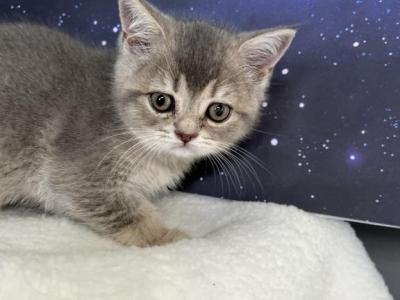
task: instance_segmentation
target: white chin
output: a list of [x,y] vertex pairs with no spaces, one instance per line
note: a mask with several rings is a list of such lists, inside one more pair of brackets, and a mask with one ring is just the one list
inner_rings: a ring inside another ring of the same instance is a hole
[[188,158],[190,159],[191,158],[193,159],[198,158],[202,156],[200,152],[199,154],[199,151],[196,151],[196,147],[189,145],[185,145],[187,146],[176,146],[171,148],[170,153],[177,157]]

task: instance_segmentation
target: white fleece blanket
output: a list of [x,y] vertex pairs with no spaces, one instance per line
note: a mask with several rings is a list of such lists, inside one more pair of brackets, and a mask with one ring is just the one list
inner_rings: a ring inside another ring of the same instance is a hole
[[124,248],[98,236],[86,229],[62,218],[30,214],[21,218],[21,212],[0,212],[0,300],[49,299],[101,299],[178,300],[182,299],[221,300],[272,299],[295,300],[369,300],[392,299],[381,277],[349,225],[343,222],[323,219],[295,208],[273,204],[232,202],[201,196],[176,193],[160,202],[160,209],[165,216],[169,225],[182,228],[195,238],[164,246],[144,249],[134,247]]

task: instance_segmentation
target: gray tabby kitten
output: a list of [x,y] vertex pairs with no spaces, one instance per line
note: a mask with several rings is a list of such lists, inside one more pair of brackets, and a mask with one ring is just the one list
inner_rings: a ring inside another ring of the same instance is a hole
[[295,34],[295,29],[283,28],[238,34],[197,21],[182,21],[163,14],[143,0],[119,0],[122,30],[117,53],[90,47],[58,31],[27,23],[0,25],[0,206],[17,205],[39,207],[48,212],[64,215],[88,226],[98,233],[111,238],[125,245],[147,246],[164,244],[184,238],[186,234],[176,229],[166,228],[151,201],[161,193],[177,185],[196,160],[228,149],[247,134],[258,119],[260,103],[269,84],[273,68],[288,48]]

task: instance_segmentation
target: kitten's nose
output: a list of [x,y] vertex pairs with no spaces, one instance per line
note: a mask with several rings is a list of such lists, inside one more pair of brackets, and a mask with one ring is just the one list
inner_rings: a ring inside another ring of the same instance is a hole
[[178,138],[185,144],[189,143],[190,141],[198,136],[198,133],[189,134],[181,132],[176,130],[175,133]]

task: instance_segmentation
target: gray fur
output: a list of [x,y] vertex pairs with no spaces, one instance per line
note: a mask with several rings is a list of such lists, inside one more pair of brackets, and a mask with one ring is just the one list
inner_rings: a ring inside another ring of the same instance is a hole
[[[26,23],[0,25],[0,206],[14,205],[39,206],[46,211],[64,215],[87,225],[97,232],[127,245],[146,246],[167,243],[186,236],[178,230],[165,228],[151,200],[177,185],[193,163],[204,156],[226,151],[249,132],[258,118],[259,106],[269,82],[271,65],[256,70],[247,62],[272,56],[280,58],[289,45],[293,35],[288,29],[274,37],[277,47],[263,46],[262,36],[250,39],[199,21],[187,22],[173,19],[141,0],[120,0],[122,28],[126,33],[121,35],[118,52],[90,47],[56,30]],[[148,93],[162,92],[175,96],[177,108],[174,113],[160,115],[150,108]],[[215,124],[206,118],[205,111],[211,102],[229,103],[233,110],[232,115],[225,123]],[[185,147],[174,134],[175,130],[200,136]],[[282,37],[292,35],[286,43]],[[282,50],[278,47],[282,39]]]

